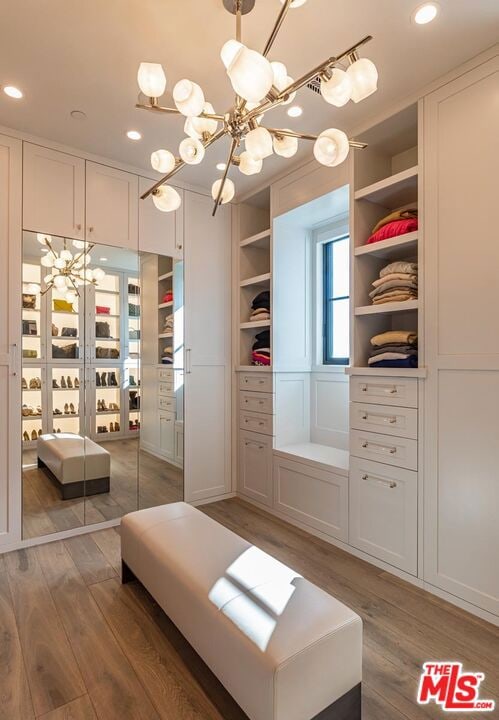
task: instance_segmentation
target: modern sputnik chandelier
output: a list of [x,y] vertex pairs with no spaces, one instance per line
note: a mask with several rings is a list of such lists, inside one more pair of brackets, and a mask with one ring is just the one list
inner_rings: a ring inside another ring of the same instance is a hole
[[[263,124],[266,114],[275,107],[291,103],[299,89],[314,81],[319,81],[321,94],[325,101],[337,107],[343,107],[351,98],[356,104],[376,91],[378,75],[375,65],[367,58],[359,58],[358,49],[373,38],[367,36],[337,56],[329,58],[295,81],[288,75],[286,66],[280,62],[270,62],[267,58],[289,9],[302,6],[307,0],[280,0],[283,5],[262,54],[247,47],[241,41],[241,17],[253,9],[256,0],[223,0],[224,7],[236,17],[236,39],[227,40],[221,51],[221,58],[236,95],[234,105],[222,115],[215,112],[211,104],[207,102],[199,85],[187,79],[180,80],[173,88],[174,108],[160,106],[159,99],[166,90],[166,77],[161,64],[141,63],[138,72],[138,83],[141,91],[148,99],[148,103],[138,103],[136,107],[158,113],[185,115],[186,138],[179,145],[179,158],[163,148],[151,154],[152,168],[166,175],[141,196],[143,200],[151,194],[155,206],[164,213],[176,210],[181,204],[180,194],[167,182],[186,165],[198,165],[203,159],[207,148],[226,135],[231,139],[229,155],[223,176],[213,183],[214,216],[219,205],[231,201],[235,193],[234,183],[228,176],[231,166],[237,166],[244,175],[258,174],[262,169],[263,160],[274,153],[289,159],[297,152],[299,139],[314,141],[314,155],[318,162],[330,168],[341,164],[348,155],[350,147],[363,148],[365,144],[350,140],[342,130],[331,128],[316,135],[269,127]],[[238,152],[244,140],[245,150]]]
[[44,278],[45,288],[42,292],[40,285],[36,283],[30,283],[27,290],[35,294],[41,293],[43,295],[54,287],[63,294],[67,301],[72,302],[80,295],[78,287],[84,285],[96,285],[105,278],[105,271],[98,267],[92,269],[87,266],[91,263],[90,253],[94,246],[78,240],[73,240],[72,245],[76,253],[69,250],[67,240],[64,238],[63,249],[59,252],[53,249],[52,236],[37,233],[37,240],[47,251],[40,261],[42,266],[51,271]]

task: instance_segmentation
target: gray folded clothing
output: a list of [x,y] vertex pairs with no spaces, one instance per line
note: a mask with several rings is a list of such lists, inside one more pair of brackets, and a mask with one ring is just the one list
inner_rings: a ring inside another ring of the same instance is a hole
[[383,354],[387,352],[393,353],[412,354],[417,352],[417,346],[412,345],[408,344],[389,344],[378,347],[372,349],[370,353],[371,357],[376,355]]

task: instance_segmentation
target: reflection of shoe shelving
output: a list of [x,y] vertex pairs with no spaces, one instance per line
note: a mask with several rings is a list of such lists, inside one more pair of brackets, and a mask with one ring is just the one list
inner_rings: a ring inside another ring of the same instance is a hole
[[41,417],[42,413],[42,408],[39,406],[35,407],[23,404],[21,410],[21,415],[22,413],[23,420],[28,419],[36,418],[37,417]]

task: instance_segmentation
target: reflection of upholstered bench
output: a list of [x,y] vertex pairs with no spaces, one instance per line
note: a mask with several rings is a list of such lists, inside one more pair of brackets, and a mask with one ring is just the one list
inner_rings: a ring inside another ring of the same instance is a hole
[[57,483],[64,500],[101,493],[109,492],[110,480],[110,453],[88,438],[69,433],[43,434],[37,441],[38,467],[44,468]]
[[124,582],[138,578],[246,713],[253,720],[361,720],[362,620],[352,610],[280,562],[246,541],[190,505],[180,502],[130,513],[121,521],[121,544]]

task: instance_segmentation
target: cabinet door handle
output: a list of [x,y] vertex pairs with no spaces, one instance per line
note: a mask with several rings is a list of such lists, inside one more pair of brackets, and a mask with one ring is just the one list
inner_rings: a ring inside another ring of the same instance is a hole
[[186,365],[185,373],[187,374],[191,374],[192,370],[191,365],[191,349],[189,348],[185,350],[185,367]]
[[[382,415],[372,414],[372,417],[377,418],[381,420],[390,424],[394,424],[398,421],[397,420],[396,416],[386,416]],[[368,420],[370,413],[364,412],[361,416],[362,421],[363,420]]]
[[259,450],[263,450],[265,446],[254,442],[249,441],[245,441],[245,446],[248,447],[252,446],[257,448]]
[[382,445],[378,443],[369,443],[368,441],[364,441],[361,443],[361,447],[367,449],[371,445],[375,447],[379,447],[382,452],[387,452],[390,454],[396,454],[397,450],[397,448],[395,447],[391,447]]
[[89,233],[93,233],[94,232],[94,228],[93,226],[89,226],[88,231],[89,229]]
[[75,224],[75,229],[79,231],[81,231],[82,225],[80,223],[76,223],[78,224]]
[[362,480],[365,481],[371,481],[376,483],[377,484],[385,486],[389,488],[389,489],[393,489],[397,487],[397,483],[394,481],[390,481],[375,477],[371,478],[368,474],[364,474],[363,476],[362,474]]

